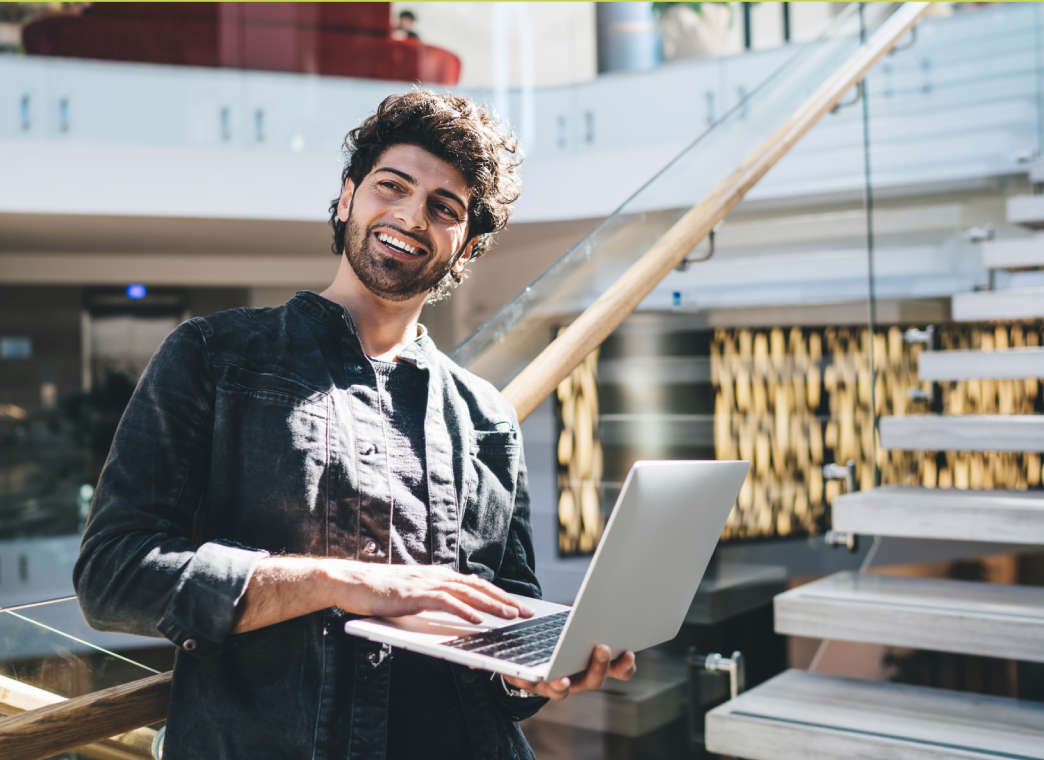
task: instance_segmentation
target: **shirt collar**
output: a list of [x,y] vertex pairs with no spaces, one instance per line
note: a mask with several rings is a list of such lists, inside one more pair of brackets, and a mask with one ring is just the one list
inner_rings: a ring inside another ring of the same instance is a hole
[[[350,313],[346,307],[310,291],[298,291],[290,302],[308,316],[324,325],[339,322],[345,324],[352,336],[358,337],[358,332]],[[418,323],[418,336],[403,348],[398,358],[412,363],[420,369],[428,369],[437,353],[437,348],[426,327]]]

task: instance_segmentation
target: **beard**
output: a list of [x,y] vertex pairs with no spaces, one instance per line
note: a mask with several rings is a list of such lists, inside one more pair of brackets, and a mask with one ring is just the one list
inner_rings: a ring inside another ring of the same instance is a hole
[[[444,280],[452,277],[450,271],[460,252],[442,262],[421,255],[416,262],[404,261],[386,255],[374,249],[372,229],[365,229],[352,217],[353,205],[350,204],[344,244],[344,248],[348,262],[363,285],[375,295],[391,301],[405,301],[432,290]],[[432,251],[431,241],[423,240],[427,250]]]

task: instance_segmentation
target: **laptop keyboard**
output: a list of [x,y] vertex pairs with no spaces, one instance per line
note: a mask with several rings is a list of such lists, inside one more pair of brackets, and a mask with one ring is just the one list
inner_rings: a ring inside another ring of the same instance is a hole
[[470,634],[445,642],[444,645],[524,665],[537,665],[549,661],[569,613],[569,610],[525,621],[488,631]]

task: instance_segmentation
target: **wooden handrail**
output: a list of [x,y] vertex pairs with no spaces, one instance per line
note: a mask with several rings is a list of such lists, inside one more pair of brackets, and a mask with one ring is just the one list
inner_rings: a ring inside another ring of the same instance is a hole
[[503,394],[515,408],[520,419],[527,417],[587,355],[605,340],[637,307],[641,302],[683,259],[743,198],[746,194],[841,97],[864,77],[869,68],[888,52],[914,25],[930,4],[917,2],[905,4],[780,126],[741,162],[732,173],[680,219],[503,389]]
[[[152,760],[151,748],[157,732],[150,728],[136,728],[130,731],[90,744],[76,747],[76,753],[92,760]],[[0,676],[0,715],[9,716],[18,714],[67,701],[67,698],[7,676]],[[0,728],[0,738],[4,734]]]
[[[0,719],[0,756],[6,760],[30,760],[50,757],[58,753],[103,740],[164,719],[167,709],[172,674],[168,672],[83,695]],[[139,753],[124,757],[142,757]],[[118,748],[106,743],[113,751]]]
[[[911,29],[931,4],[924,2],[906,3],[780,126],[739,164],[733,172],[668,230],[656,243],[502,390],[504,395],[517,411],[520,420],[525,419],[587,355],[607,337],[745,195],[850,88]],[[24,759],[40,758],[163,719],[165,714],[171,673],[167,673],[0,720],[0,757]]]

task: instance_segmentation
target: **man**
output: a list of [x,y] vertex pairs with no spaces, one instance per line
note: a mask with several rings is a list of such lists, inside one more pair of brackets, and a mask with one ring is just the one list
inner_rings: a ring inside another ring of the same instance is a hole
[[437,350],[417,319],[426,300],[447,294],[506,222],[518,190],[516,142],[484,111],[463,98],[416,91],[384,100],[376,113],[349,134],[340,196],[330,206],[338,274],[322,294],[302,292],[281,308],[235,310],[183,323],[166,339],[143,375],[120,424],[100,480],[73,577],[84,613],[96,627],[167,637],[178,647],[164,749],[167,760],[236,758],[531,757],[515,721],[534,714],[545,701],[599,686],[606,675],[627,679],[635,669],[631,652],[610,663],[607,647],[595,647],[588,671],[550,683],[525,683],[386,648],[343,634],[347,616],[444,610],[475,622],[478,610],[508,618],[532,613],[504,592],[540,596],[534,570],[526,476],[516,415],[493,387],[457,366]]
[[412,11],[405,9],[400,12],[398,18],[398,24],[392,36],[397,39],[419,39],[419,36],[415,30],[416,16]]

